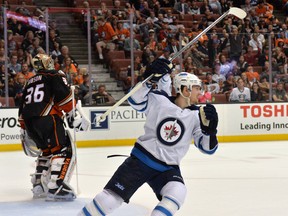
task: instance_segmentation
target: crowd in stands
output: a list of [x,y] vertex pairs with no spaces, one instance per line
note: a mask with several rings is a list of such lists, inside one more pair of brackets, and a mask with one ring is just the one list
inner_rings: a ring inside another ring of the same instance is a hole
[[[8,40],[7,44],[8,48],[7,56],[8,84],[8,96],[14,99],[12,104],[9,106],[18,106],[22,95],[23,88],[27,80],[35,74],[31,62],[33,57],[40,53],[46,54],[46,41],[45,32],[18,20],[13,17],[7,20],[7,36]],[[49,20],[49,34],[48,53],[54,61],[55,69],[57,70],[61,70],[66,73],[67,78],[69,85],[76,85],[77,98],[82,99],[86,104],[90,102],[83,99],[89,92],[89,85],[88,81],[89,75],[86,68],[81,68],[78,64],[76,59],[70,54],[68,46],[62,43],[61,38],[61,30],[57,29],[57,24],[55,20]],[[27,5],[25,1],[14,2],[22,4],[18,5],[10,5],[8,1],[3,1],[4,5],[8,11],[12,10],[17,13],[17,16],[23,16],[31,18],[38,21],[44,21],[45,12],[45,7],[36,7],[31,0],[31,5]],[[6,97],[5,78],[5,45],[4,38],[3,15],[1,14],[0,41],[0,97]],[[103,99],[108,96],[103,95]]]
[[[145,67],[157,57],[168,58],[178,51],[231,7],[235,6],[240,7],[247,12],[247,17],[241,20],[234,16],[227,16],[211,30],[185,51],[182,56],[172,61],[175,67],[172,76],[182,70],[198,75],[203,81],[203,95],[200,102],[210,102],[219,95],[225,95],[225,100],[234,102],[257,101],[267,101],[271,90],[273,94],[273,101],[287,101],[288,87],[287,61],[288,51],[288,17],[282,20],[274,15],[274,7],[281,8],[287,8],[287,2],[280,0],[275,1],[257,0],[232,1],[226,0],[132,0],[128,1],[112,0],[102,0],[74,1],[70,0],[69,5],[82,9],[82,14],[75,17],[85,34],[87,30],[87,11],[90,10],[91,20],[91,34],[94,48],[98,55],[100,62],[108,67],[126,91],[131,87],[131,83],[135,83],[141,80]],[[22,76],[18,77],[19,73],[24,75],[25,79],[34,73],[31,67],[31,59],[38,53],[45,52],[45,36],[43,32],[12,19],[8,19],[9,83],[9,96],[14,97],[16,105],[19,92],[15,90],[21,83]],[[87,88],[85,82],[87,72],[78,67],[77,61],[69,53],[69,48],[61,42],[61,30],[57,29],[56,20],[51,20],[49,24],[49,54],[53,56],[56,69],[61,69],[67,74],[69,82],[78,85],[80,98],[87,97]],[[25,4],[15,9],[18,13],[41,20],[44,16],[44,8],[38,8],[34,11],[25,10]],[[2,34],[0,44],[0,94],[4,95],[3,81],[4,43]],[[130,64],[131,44],[133,44],[134,53],[134,65],[133,71]],[[269,83],[270,68],[272,72],[272,90]],[[19,44],[16,38],[21,36],[25,39]],[[269,63],[270,51],[271,48],[272,68]],[[133,43],[129,37],[133,35]],[[134,77],[130,72],[134,71]]]
[[[203,97],[209,95],[212,101],[214,94],[225,94],[227,101],[239,102],[250,101],[268,101],[270,88],[268,87],[270,66],[269,61],[269,45],[271,37],[272,77],[272,100],[276,101],[274,94],[279,98],[283,97],[278,94],[278,83],[282,83],[286,95],[282,100],[287,100],[288,91],[287,86],[288,79],[287,68],[288,44],[288,18],[281,20],[274,15],[274,7],[284,6],[286,2],[259,0],[231,1],[225,0],[180,0],[176,1],[170,0],[131,1],[122,3],[122,1],[114,0],[113,5],[108,8],[103,0],[99,8],[94,5],[92,0],[83,2],[86,8],[90,7],[91,14],[94,14],[94,20],[90,23],[94,27],[92,33],[99,59],[111,67],[112,73],[116,73],[115,77],[123,82],[124,89],[129,89],[132,81],[131,68],[128,61],[120,61],[117,66],[116,52],[123,50],[125,54],[126,59],[130,57],[130,29],[133,29],[134,45],[134,84],[142,79],[143,69],[152,61],[159,56],[168,58],[178,51],[232,6],[238,6],[247,12],[247,17],[241,20],[234,16],[228,16],[205,35],[199,38],[198,42],[194,44],[178,58],[174,62],[176,73],[182,70],[198,75],[203,81]],[[130,16],[133,12],[133,26],[130,26]],[[116,55],[109,55],[112,51]],[[123,70],[127,71],[123,76]]]

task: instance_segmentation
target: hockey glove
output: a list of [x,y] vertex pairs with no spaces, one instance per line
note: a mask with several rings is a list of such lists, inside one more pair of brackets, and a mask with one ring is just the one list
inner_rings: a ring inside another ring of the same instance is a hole
[[210,104],[207,104],[205,107],[201,106],[199,112],[200,126],[202,130],[202,132],[206,135],[216,135],[217,133],[218,119],[218,115],[214,105]]
[[77,132],[80,131],[87,131],[89,127],[90,123],[90,122],[82,110],[80,101],[78,101],[78,102],[75,109],[75,115],[74,117],[73,113],[74,115],[73,110],[66,114],[66,118],[68,123],[68,126],[71,128],[75,128]]
[[173,65],[169,60],[163,58],[159,58],[155,60],[150,64],[148,65],[145,71],[143,76],[144,78],[145,79],[151,75],[151,74],[155,74],[154,75],[150,80],[150,82],[155,83],[157,83],[166,73],[170,74],[172,73]]

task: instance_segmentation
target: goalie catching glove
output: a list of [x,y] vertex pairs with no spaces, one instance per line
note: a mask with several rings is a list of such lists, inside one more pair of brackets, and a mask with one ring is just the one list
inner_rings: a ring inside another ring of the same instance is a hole
[[157,83],[166,73],[170,74],[172,73],[173,65],[170,61],[164,58],[159,58],[155,60],[150,64],[148,65],[144,73],[144,79],[145,79],[151,75],[153,74],[154,75],[150,80],[150,82],[155,83]]
[[205,105],[207,106],[201,106],[199,112],[200,125],[203,133],[206,135],[216,135],[217,133],[218,119],[218,115],[214,105],[210,104]]
[[90,123],[90,122],[86,116],[85,117],[84,113],[82,109],[81,102],[80,99],[77,103],[74,113],[72,109],[68,114],[67,112],[66,117],[68,124],[68,126],[71,128],[75,128],[77,132],[80,131],[87,131],[89,127]]

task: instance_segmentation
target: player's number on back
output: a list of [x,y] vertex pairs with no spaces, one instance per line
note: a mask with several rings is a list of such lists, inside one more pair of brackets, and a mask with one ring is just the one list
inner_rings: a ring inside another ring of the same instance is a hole
[[44,92],[43,90],[44,86],[43,82],[42,84],[39,84],[34,87],[31,87],[27,89],[27,94],[25,98],[26,102],[26,104],[29,104],[33,102],[33,103],[37,103],[43,101],[44,96]]

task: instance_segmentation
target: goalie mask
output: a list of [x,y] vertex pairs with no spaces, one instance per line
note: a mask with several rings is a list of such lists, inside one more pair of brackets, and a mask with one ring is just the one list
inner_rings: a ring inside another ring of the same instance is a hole
[[200,86],[201,88],[201,81],[196,75],[188,73],[189,72],[182,72],[178,74],[174,77],[173,85],[175,89],[176,93],[178,93],[182,94],[181,90],[181,86],[185,86],[187,87],[189,91],[191,91],[193,86]]
[[38,54],[32,59],[32,63],[33,67],[36,71],[41,70],[52,70],[56,69],[54,67],[54,62],[52,58],[52,57],[49,56],[45,54]]

